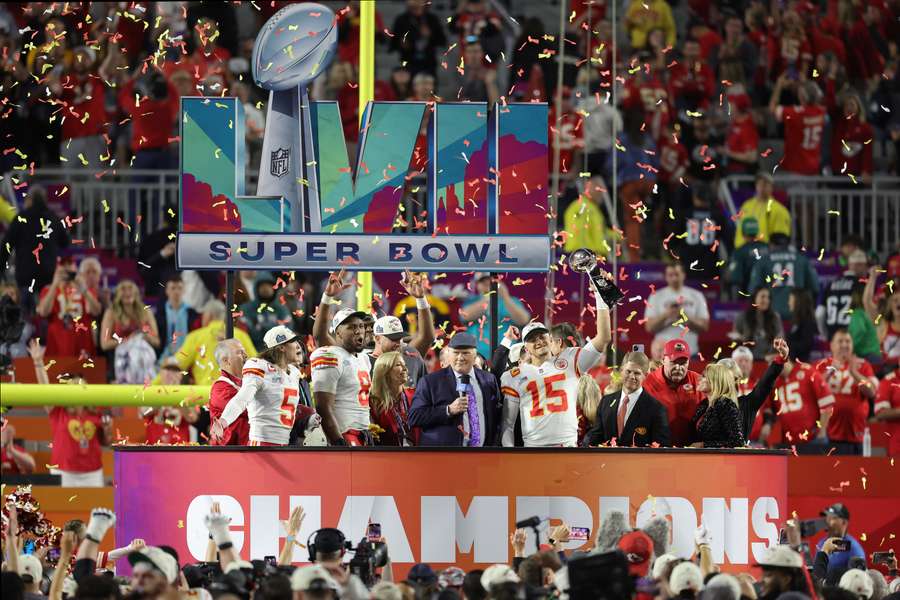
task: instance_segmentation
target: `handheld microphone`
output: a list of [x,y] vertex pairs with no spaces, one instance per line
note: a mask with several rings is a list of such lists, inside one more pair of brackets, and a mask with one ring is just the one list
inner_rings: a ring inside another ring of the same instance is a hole
[[544,520],[537,516],[534,516],[515,523],[516,528],[529,528],[527,527],[536,528]]

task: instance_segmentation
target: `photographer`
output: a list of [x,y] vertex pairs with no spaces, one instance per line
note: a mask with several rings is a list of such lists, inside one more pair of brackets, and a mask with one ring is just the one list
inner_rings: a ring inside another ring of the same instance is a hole
[[347,565],[343,564],[343,558],[350,545],[339,530],[332,528],[324,528],[315,532],[309,544],[310,556],[311,561],[325,569],[339,585],[341,600],[365,600],[369,598],[369,593],[361,578],[351,572]]
[[77,357],[84,353],[93,357],[96,353],[92,329],[93,317],[99,316],[103,306],[78,273],[74,260],[70,258],[60,260],[57,266],[50,284],[41,290],[36,310],[37,315],[47,319],[47,355],[54,357]]
[[850,516],[847,507],[841,503],[834,503],[819,514],[825,518],[827,535],[817,543],[817,552],[815,558],[813,575],[818,580],[824,580],[826,584],[836,585],[842,575],[849,567],[848,562],[854,557],[865,559],[865,552],[857,539],[848,534]]

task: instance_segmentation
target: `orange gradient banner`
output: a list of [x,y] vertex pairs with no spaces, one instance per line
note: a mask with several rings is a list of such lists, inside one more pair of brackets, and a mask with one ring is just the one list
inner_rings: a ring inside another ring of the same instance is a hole
[[[319,527],[339,527],[355,545],[364,535],[369,522],[380,523],[397,571],[402,575],[414,562],[427,562],[438,568],[452,563],[467,570],[513,559],[508,540],[516,522],[534,516],[541,517],[541,542],[546,541],[548,525],[564,521],[571,526],[591,528],[591,543],[605,513],[623,510],[633,526],[639,527],[655,516],[665,516],[672,524],[671,552],[687,557],[694,551],[693,532],[702,520],[712,533],[714,559],[722,565],[745,569],[761,557],[764,550],[778,541],[779,529],[787,515],[787,457],[785,453],[746,450],[721,453],[705,450],[559,449],[537,450],[312,449],[144,448],[117,448],[115,465],[117,544],[122,546],[135,537],[175,546],[185,563],[203,559],[208,537],[202,520],[215,500],[232,519],[232,538],[243,559],[258,559],[278,554],[285,535],[283,524],[294,506],[301,505],[307,515],[297,540],[303,542]],[[308,561],[305,549],[297,548],[293,556],[296,563]],[[529,532],[526,551],[535,550],[533,535]]]

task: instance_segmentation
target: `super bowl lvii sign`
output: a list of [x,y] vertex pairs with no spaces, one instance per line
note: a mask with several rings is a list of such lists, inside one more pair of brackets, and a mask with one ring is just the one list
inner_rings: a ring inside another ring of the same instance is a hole
[[[243,105],[235,98],[181,98],[181,203],[177,261],[180,269],[330,270],[342,264],[349,270],[498,271],[546,271],[549,267],[547,180],[547,104],[501,104],[489,111],[486,103],[369,102],[362,119],[355,168],[350,168],[337,101],[310,101],[306,85],[327,70],[337,47],[337,22],[333,11],[316,3],[291,4],[274,15],[261,30],[255,44],[252,69],[256,84],[270,91],[257,194],[245,195],[245,138]],[[413,154],[424,122],[427,130],[427,221],[419,233],[393,233],[404,195],[417,168]]]

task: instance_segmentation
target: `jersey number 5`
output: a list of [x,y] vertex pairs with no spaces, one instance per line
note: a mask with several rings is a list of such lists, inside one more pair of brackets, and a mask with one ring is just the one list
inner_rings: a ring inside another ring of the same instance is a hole
[[[543,378],[544,394],[546,401],[545,407],[541,405],[541,395],[536,380],[531,380],[526,387],[532,398],[532,409],[529,415],[533,418],[545,415],[544,408],[549,412],[565,412],[568,408],[568,401],[566,391],[562,389],[554,389],[553,384],[561,381],[565,381],[567,376],[563,373],[560,373]],[[550,399],[557,399],[559,401],[551,404]]]
[[294,404],[291,403],[290,399],[298,396],[298,389],[284,388],[283,393],[283,400],[280,409],[280,423],[286,427],[292,427],[295,419],[295,411]]
[[370,374],[365,371],[357,371],[357,375],[360,387],[358,394],[358,401],[361,406],[365,407],[369,407],[369,398],[371,383]]

